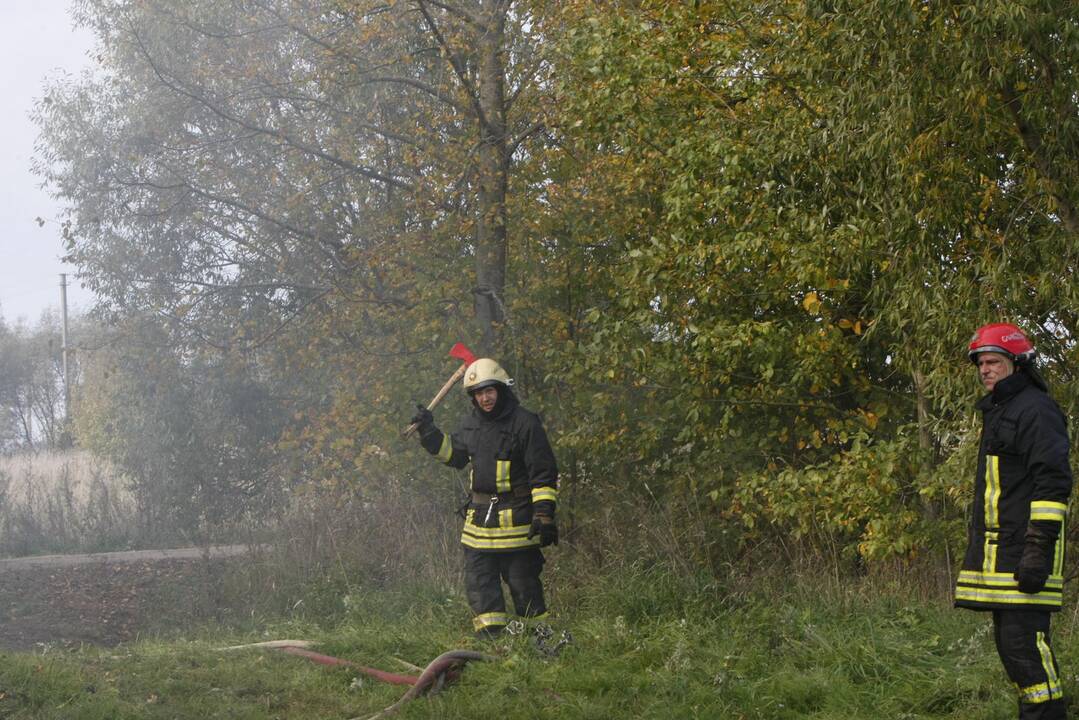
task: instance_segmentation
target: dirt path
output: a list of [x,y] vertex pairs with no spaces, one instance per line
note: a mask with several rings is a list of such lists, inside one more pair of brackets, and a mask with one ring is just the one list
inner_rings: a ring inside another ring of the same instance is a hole
[[86,554],[32,556],[19,558],[0,559],[0,573],[33,568],[51,568],[86,565],[125,563],[134,562],[155,562],[178,560],[218,559],[247,554],[254,548],[247,545],[229,545],[225,546],[194,547],[174,549],[127,551]]
[[213,547],[58,556],[43,556],[0,560],[0,650],[33,650],[48,646],[81,644],[112,645],[136,638],[140,633],[175,630],[214,616],[220,604],[223,577],[229,564],[247,555],[248,546],[221,546]]

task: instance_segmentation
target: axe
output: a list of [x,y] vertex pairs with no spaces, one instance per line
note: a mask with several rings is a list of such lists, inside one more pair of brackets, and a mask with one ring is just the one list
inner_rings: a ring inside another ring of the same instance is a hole
[[[450,350],[448,354],[461,360],[462,364],[443,386],[428,405],[427,409],[432,410],[438,405],[456,382],[462,378],[467,367],[477,359],[474,355],[463,343],[456,343]],[[409,438],[416,430],[418,425],[413,423],[402,431],[402,437]]]

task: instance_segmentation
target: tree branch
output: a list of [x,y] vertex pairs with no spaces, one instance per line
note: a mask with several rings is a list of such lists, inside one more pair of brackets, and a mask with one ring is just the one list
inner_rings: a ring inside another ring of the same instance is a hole
[[526,140],[533,135],[544,131],[546,127],[544,121],[537,121],[517,135],[515,138],[511,138],[507,151],[507,157],[512,157],[520,145]]
[[461,7],[434,0],[427,0],[430,4],[458,17],[479,31],[483,31],[483,26],[481,20],[475,15]]
[[[475,116],[485,128],[488,124],[487,119],[482,107],[478,90],[471,81],[464,66],[461,62],[455,50],[451,47],[427,8],[426,0],[416,0],[417,6],[440,47],[445,51],[446,56],[459,80],[465,89],[470,99]],[[481,25],[480,30],[485,29]]]
[[1025,147],[1032,157],[1035,168],[1050,183],[1052,196],[1065,229],[1072,234],[1079,233],[1079,212],[1061,190],[1061,180],[1045,150],[1041,136],[1024,117],[1021,99],[1010,80],[1001,86],[1001,94],[1012,117],[1017,131]]
[[305,153],[319,158],[372,180],[401,189],[411,189],[411,185],[367,167],[356,165],[296,139],[281,131],[270,129],[246,120],[220,107],[203,94],[184,87],[180,80],[167,75],[154,59],[134,26],[130,28],[143,57],[150,66],[157,78],[167,88],[202,105],[218,116],[245,129],[275,138]]

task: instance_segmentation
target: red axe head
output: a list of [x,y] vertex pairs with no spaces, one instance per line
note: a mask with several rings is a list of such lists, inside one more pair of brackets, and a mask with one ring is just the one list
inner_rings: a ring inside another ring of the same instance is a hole
[[466,365],[472,364],[476,359],[475,355],[463,343],[457,342],[451,349],[448,354],[461,360]]

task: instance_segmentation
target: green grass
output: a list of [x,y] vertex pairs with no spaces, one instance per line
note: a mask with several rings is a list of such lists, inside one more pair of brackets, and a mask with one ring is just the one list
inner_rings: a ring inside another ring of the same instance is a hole
[[[0,655],[0,718],[53,719],[298,719],[367,717],[395,701],[404,689],[362,679],[349,669],[331,669],[271,650],[218,651],[221,646],[283,637],[317,639],[320,651],[391,671],[403,671],[397,657],[421,666],[447,648],[481,648],[497,656],[497,663],[472,663],[458,683],[434,698],[411,702],[398,718],[516,718],[542,720],[633,718],[818,719],[1013,718],[1014,697],[995,656],[986,615],[951,609],[944,600],[927,601],[906,590],[863,584],[840,588],[799,577],[769,578],[748,586],[682,579],[657,569],[630,568],[615,575],[557,588],[554,596],[560,611],[551,624],[571,632],[575,641],[553,660],[539,653],[527,637],[511,637],[485,644],[470,638],[468,612],[456,593],[421,587],[376,594],[351,593],[332,620],[293,619],[243,631],[206,628],[183,639],[147,640],[117,648]],[[1069,695],[1075,692],[1079,664],[1072,613],[1064,612],[1055,621],[1056,646]]]

